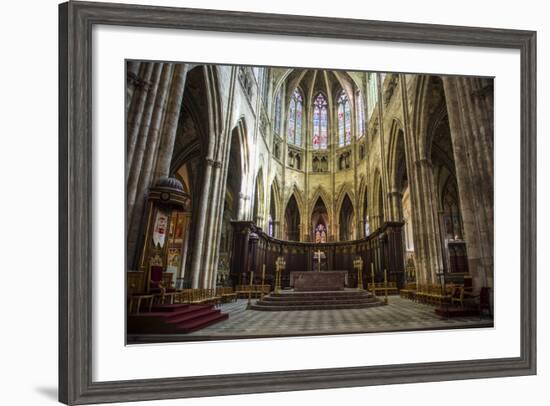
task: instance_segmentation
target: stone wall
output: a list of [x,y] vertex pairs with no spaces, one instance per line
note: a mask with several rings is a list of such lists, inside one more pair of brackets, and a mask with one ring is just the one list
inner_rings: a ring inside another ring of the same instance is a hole
[[[127,194],[128,198],[128,268],[136,270],[144,233],[145,203],[148,188],[159,178],[170,176],[182,177],[181,167],[186,164],[187,183],[192,192],[192,212],[185,266],[179,274],[194,287],[210,287],[216,284],[228,180],[238,175],[237,208],[234,221],[251,221],[267,233],[270,228],[269,218],[273,220],[274,238],[283,239],[285,210],[291,195],[296,198],[300,214],[300,241],[313,242],[312,212],[318,200],[322,200],[327,210],[328,241],[339,241],[340,210],[347,195],[353,206],[354,229],[352,234],[356,239],[365,238],[366,220],[372,233],[386,222],[401,222],[406,211],[410,223],[419,285],[438,282],[438,274],[446,270],[445,236],[441,232],[441,188],[436,179],[436,171],[442,164],[457,185],[462,226],[475,288],[492,285],[493,151],[492,81],[484,78],[442,78],[427,75],[377,74],[275,68],[262,70],[238,66],[130,62],[128,66],[127,106],[128,116]],[[328,99],[329,123],[328,149],[319,151],[312,148],[312,100],[319,91]],[[304,97],[303,145],[289,145],[286,138],[289,96],[298,86]],[[337,96],[343,90],[349,95],[352,115],[352,143],[341,148],[337,142]],[[366,132],[362,135],[357,125],[359,113],[355,105],[357,92],[363,96]],[[282,94],[280,134],[274,132],[275,101],[278,91]],[[448,143],[438,143],[441,137],[451,137]],[[408,208],[403,208],[403,197],[406,193]],[[229,161],[236,153],[239,164]],[[446,151],[440,145],[452,145]]]

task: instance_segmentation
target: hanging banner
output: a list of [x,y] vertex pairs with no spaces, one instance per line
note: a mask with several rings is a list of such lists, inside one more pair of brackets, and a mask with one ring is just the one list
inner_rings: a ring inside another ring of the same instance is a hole
[[164,244],[166,235],[168,222],[168,215],[164,212],[158,211],[156,215],[153,232],[153,242],[155,246],[160,245],[161,249]]

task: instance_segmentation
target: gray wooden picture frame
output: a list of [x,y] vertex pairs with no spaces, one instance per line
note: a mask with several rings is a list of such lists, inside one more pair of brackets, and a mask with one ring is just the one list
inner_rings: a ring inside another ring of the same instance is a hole
[[[513,30],[433,25],[209,10],[155,7],[102,3],[70,2],[59,5],[59,401],[68,404],[79,404],[209,396],[434,381],[528,375],[536,374],[536,32]],[[92,211],[92,91],[92,28],[93,24],[303,36],[346,39],[517,49],[521,55],[521,284],[520,356],[516,358],[484,359],[461,361],[255,373],[123,381],[93,382],[92,377]]]

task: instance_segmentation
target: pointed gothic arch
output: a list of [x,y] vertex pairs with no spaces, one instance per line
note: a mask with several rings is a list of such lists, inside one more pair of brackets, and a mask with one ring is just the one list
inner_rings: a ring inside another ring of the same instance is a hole
[[331,225],[330,222],[330,217],[325,202],[320,194],[316,199],[311,212],[310,226],[310,230],[312,237],[312,241],[318,243],[324,243],[328,242],[328,237]]
[[294,192],[290,197],[286,205],[285,211],[284,228],[284,236],[286,240],[293,241],[301,241],[301,214],[297,198]]
[[368,190],[366,177],[363,175],[361,175],[359,184],[358,193],[358,207],[357,214],[359,226],[359,231],[358,238],[367,237],[370,233],[370,226],[368,208]]
[[254,190],[253,218],[253,220],[257,226],[262,227],[264,223],[265,205],[266,199],[265,188],[264,190],[263,168],[260,167],[257,173],[256,178]]
[[347,182],[342,185],[341,186],[337,195],[337,197],[335,201],[336,212],[338,213],[340,209],[343,202],[343,201],[347,194],[352,202],[356,201],[355,200],[355,195],[353,187],[349,182]]
[[381,176],[379,168],[376,168],[373,176],[370,190],[373,192],[369,195],[371,196],[369,208],[370,215],[369,218],[371,224],[370,229],[371,232],[374,231],[382,226],[385,220],[385,208],[384,193]]
[[330,195],[322,186],[318,186],[316,190],[314,191],[309,200],[310,201],[309,210],[310,214],[312,212],[316,204],[318,199],[321,198],[325,204],[327,209],[327,211],[329,218],[332,216],[332,208],[330,204],[331,200]]
[[353,204],[351,199],[348,193],[345,193],[341,204],[338,212],[339,214],[339,241],[346,241],[350,240],[355,239],[355,212]]
[[282,230],[281,226],[282,224],[281,220],[283,216],[281,210],[281,196],[279,183],[277,177],[273,178],[269,191],[269,207],[268,230],[268,234],[272,237],[281,238]]

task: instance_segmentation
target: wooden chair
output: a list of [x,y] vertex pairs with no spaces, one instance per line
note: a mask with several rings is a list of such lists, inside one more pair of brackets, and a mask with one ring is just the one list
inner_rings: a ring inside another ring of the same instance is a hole
[[131,271],[127,273],[127,301],[128,305],[127,310],[128,314],[140,314],[142,301],[146,303],[148,312],[150,312],[155,298],[155,294],[145,293],[145,280],[143,272]]
[[455,287],[453,292],[451,296],[451,304],[453,305],[456,303],[458,303],[462,309],[464,306],[464,287],[462,286],[458,286],[456,287]]
[[151,312],[153,303],[154,301],[155,295],[151,294],[138,294],[130,296],[128,307],[128,313],[131,314],[133,310],[133,306],[134,302],[136,302],[136,306],[134,314],[139,314],[141,306],[141,302],[144,301],[148,301],[148,311]]

